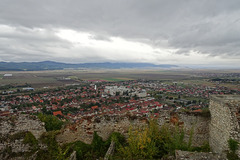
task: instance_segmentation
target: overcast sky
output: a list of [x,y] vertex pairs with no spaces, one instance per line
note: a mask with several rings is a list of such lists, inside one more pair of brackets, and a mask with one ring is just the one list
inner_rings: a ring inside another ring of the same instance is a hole
[[62,62],[78,63],[91,62],[148,62],[158,64],[175,64],[182,65],[201,64],[222,66],[234,66],[240,67],[240,0],[0,0],[0,61],[13,61],[17,62],[28,61],[41,61],[50,60]]

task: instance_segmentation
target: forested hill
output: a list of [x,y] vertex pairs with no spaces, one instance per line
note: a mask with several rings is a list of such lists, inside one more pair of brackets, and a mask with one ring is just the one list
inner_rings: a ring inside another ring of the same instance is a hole
[[91,69],[98,68],[112,69],[129,68],[170,68],[177,67],[179,66],[166,64],[157,65],[149,63],[108,63],[110,62],[102,63],[83,63],[75,64],[63,63],[51,61],[44,61],[42,62],[0,62],[0,71],[29,71],[48,70],[55,70],[70,69],[70,68],[74,69],[93,68]]

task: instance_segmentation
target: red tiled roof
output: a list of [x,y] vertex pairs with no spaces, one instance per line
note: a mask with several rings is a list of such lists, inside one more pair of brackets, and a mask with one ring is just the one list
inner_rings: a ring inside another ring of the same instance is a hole
[[99,106],[93,106],[90,108],[95,109],[99,108],[97,107]]
[[53,114],[54,116],[59,115],[63,115],[61,111],[57,111],[53,112]]

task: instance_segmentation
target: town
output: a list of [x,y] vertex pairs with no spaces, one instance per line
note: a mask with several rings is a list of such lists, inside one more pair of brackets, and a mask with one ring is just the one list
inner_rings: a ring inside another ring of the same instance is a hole
[[216,86],[199,85],[180,82],[149,80],[138,79],[140,80],[132,80],[116,82],[98,81],[86,81],[81,84],[72,85],[61,88],[48,89],[36,91],[32,88],[26,91],[26,89],[18,94],[4,93],[0,96],[0,116],[9,116],[22,113],[31,114],[36,114],[40,113],[49,114],[56,116],[63,121],[67,120],[71,122],[76,122],[80,120],[84,117],[93,117],[103,115],[124,115],[129,114],[137,116],[144,116],[148,117],[151,116],[158,117],[161,110],[195,112],[204,112],[208,110],[209,96],[213,94],[231,94],[240,95],[240,89],[232,89],[225,87],[216,85]]
[[240,53],[239,49],[240,21],[240,1],[236,0],[220,1],[181,1],[177,0],[167,1],[126,1],[120,0],[112,1],[106,0],[96,1],[70,0],[51,1],[1,0],[0,5],[0,154],[0,160],[121,160],[148,160],[152,159],[167,160],[240,160]]

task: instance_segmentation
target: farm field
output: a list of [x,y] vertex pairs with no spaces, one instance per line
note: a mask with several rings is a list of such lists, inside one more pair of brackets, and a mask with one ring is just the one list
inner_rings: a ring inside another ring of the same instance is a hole
[[[0,72],[2,79],[0,79],[0,84],[3,85],[12,84],[19,85],[26,84],[24,83],[30,84],[34,87],[35,86],[39,87],[48,85],[53,86],[57,86],[66,84],[70,83],[79,82],[79,80],[95,80],[116,81],[120,81],[140,79],[157,80],[166,80],[183,79],[190,78],[190,75],[185,74],[177,72],[156,71],[146,70],[128,70],[124,69],[126,70],[71,70],[49,71],[40,71],[10,72]],[[4,77],[2,76],[6,73],[10,73],[14,76],[10,77]],[[68,80],[64,80],[64,78],[68,78]]]
[[196,79],[194,80],[185,80],[181,81],[184,83],[182,84],[188,84],[186,85],[190,84],[201,85],[212,86],[213,88],[214,84],[212,83],[207,81],[207,79]]
[[[116,82],[128,80],[135,80],[139,79],[152,80],[161,80],[165,83],[179,82],[183,85],[193,84],[200,85],[215,86],[216,84],[208,81],[208,78],[203,78],[195,73],[217,73],[220,71],[203,70],[199,71],[199,70],[195,71],[191,70],[167,70],[129,69],[106,69],[92,70],[88,70],[66,70],[32,71],[20,71],[0,72],[0,86],[7,85],[12,85],[16,86],[28,84],[32,87],[36,88],[65,86],[66,84],[81,83],[82,80],[88,80],[95,81],[99,80],[103,81]],[[224,84],[220,84],[220,85],[233,88],[240,88],[240,85]],[[7,73],[12,75],[12,77],[4,77],[3,75]],[[237,72],[235,71],[228,71],[231,72]],[[224,73],[228,73],[226,70]]]

